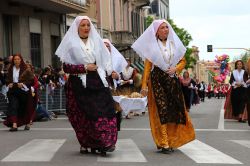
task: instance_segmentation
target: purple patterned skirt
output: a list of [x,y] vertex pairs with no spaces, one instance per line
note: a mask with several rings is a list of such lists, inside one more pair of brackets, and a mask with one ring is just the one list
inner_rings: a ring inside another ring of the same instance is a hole
[[[87,107],[80,106],[80,104],[85,104],[86,106],[86,102],[84,103],[84,99],[87,98],[87,103],[89,107],[88,109],[94,109],[101,106],[106,105],[102,102],[108,102],[107,99],[113,99],[106,95],[111,95],[111,93],[99,92],[104,90],[103,88],[99,90],[95,89],[93,93],[96,92],[100,93],[100,95],[88,95],[92,92],[89,89],[87,94],[84,93],[84,89],[88,89],[82,86],[79,91],[83,90],[80,97],[76,94],[74,88],[80,85],[75,85],[77,81],[78,77],[70,76],[70,77],[67,83],[66,89],[66,97],[67,95],[66,104],[66,109],[69,120],[76,133],[77,138],[81,146],[87,148],[104,148],[112,146],[116,144],[117,138],[117,126],[116,128],[117,123],[115,113],[111,114],[109,113],[106,117],[105,111],[101,111],[106,109],[106,107],[102,108],[98,108],[98,110],[93,110],[93,113],[95,113],[96,118],[91,118],[89,111],[82,110]],[[82,100],[83,99],[82,103],[78,101],[81,96]],[[92,107],[93,104],[96,107]],[[109,101],[112,103],[114,101]],[[103,100],[100,99],[103,97]],[[100,105],[98,104],[100,101]]]

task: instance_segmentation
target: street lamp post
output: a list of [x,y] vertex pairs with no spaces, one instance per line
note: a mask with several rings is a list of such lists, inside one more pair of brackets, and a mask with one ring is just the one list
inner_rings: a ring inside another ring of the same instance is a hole
[[226,48],[213,48],[213,45],[207,45],[207,52],[213,52],[213,49],[239,49],[244,50],[250,53],[250,48],[236,48],[232,47]]
[[212,48],[215,49],[239,49],[244,50],[250,52],[250,49],[248,48]]

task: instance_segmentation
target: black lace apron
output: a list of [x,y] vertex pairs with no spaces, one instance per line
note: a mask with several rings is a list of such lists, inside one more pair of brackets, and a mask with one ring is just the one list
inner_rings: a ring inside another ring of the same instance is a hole
[[159,68],[158,67],[154,67],[153,71],[151,73],[152,86],[156,104],[161,124],[171,123],[182,124],[186,124],[185,108],[184,104],[185,104],[183,96],[183,93],[181,89],[181,85],[177,77],[176,76],[172,77],[171,77],[166,73]]
[[82,82],[79,77],[75,76],[70,76],[69,81],[71,82],[74,95],[76,96],[76,100],[77,104],[81,111],[85,112],[87,118],[92,120],[96,120],[100,117],[104,117],[111,118],[115,117],[114,101],[113,99],[109,88],[104,86],[102,82],[98,73],[96,72],[88,72],[86,82],[86,89],[82,84]]

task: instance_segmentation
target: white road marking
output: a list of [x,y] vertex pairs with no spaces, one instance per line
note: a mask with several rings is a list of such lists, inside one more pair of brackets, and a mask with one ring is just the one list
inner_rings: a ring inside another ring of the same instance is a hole
[[222,107],[221,105],[220,116],[218,125],[218,129],[220,130],[224,130],[224,111],[225,113],[224,108],[225,99],[223,99],[222,101],[222,105],[221,103]]
[[119,139],[116,145],[116,150],[112,153],[108,154],[107,157],[98,157],[97,161],[100,162],[147,162],[146,158],[144,156],[139,149],[132,139]]
[[63,139],[35,139],[31,141],[12,152],[1,161],[4,162],[46,162],[50,161],[53,157],[54,155],[64,143],[67,140]]
[[208,145],[198,140],[195,140],[179,148],[181,151],[197,163],[201,163],[226,164],[242,164],[241,162],[227,155]]
[[[195,131],[214,131],[221,132],[219,131],[230,132],[250,132],[250,130],[244,129],[195,129]],[[36,128],[31,127],[31,131],[73,131],[73,128]],[[151,131],[151,129],[149,128],[121,128],[121,131]],[[0,128],[0,131],[8,131],[8,128]]]
[[250,140],[229,140],[231,141],[239,144],[245,147],[250,148]]

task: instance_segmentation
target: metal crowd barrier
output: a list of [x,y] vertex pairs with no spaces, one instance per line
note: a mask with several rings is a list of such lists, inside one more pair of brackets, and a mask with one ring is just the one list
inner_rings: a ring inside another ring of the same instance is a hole
[[7,99],[4,95],[0,93],[0,121],[1,119],[6,117],[5,112],[7,109]]
[[[46,108],[46,110],[51,111],[57,114],[65,114],[66,112],[66,99],[65,94],[64,87],[58,87],[53,90],[53,92],[51,92],[48,86],[48,84],[44,89],[40,90],[39,89],[39,93],[40,101],[44,108]],[[6,97],[4,95],[0,93],[0,118],[4,118],[5,117],[5,113],[8,105]]]
[[64,87],[56,87],[52,92],[47,84],[46,87],[44,90],[40,90],[40,101],[45,108],[49,111],[52,111],[58,114],[65,114],[66,112],[66,99],[65,94]]

